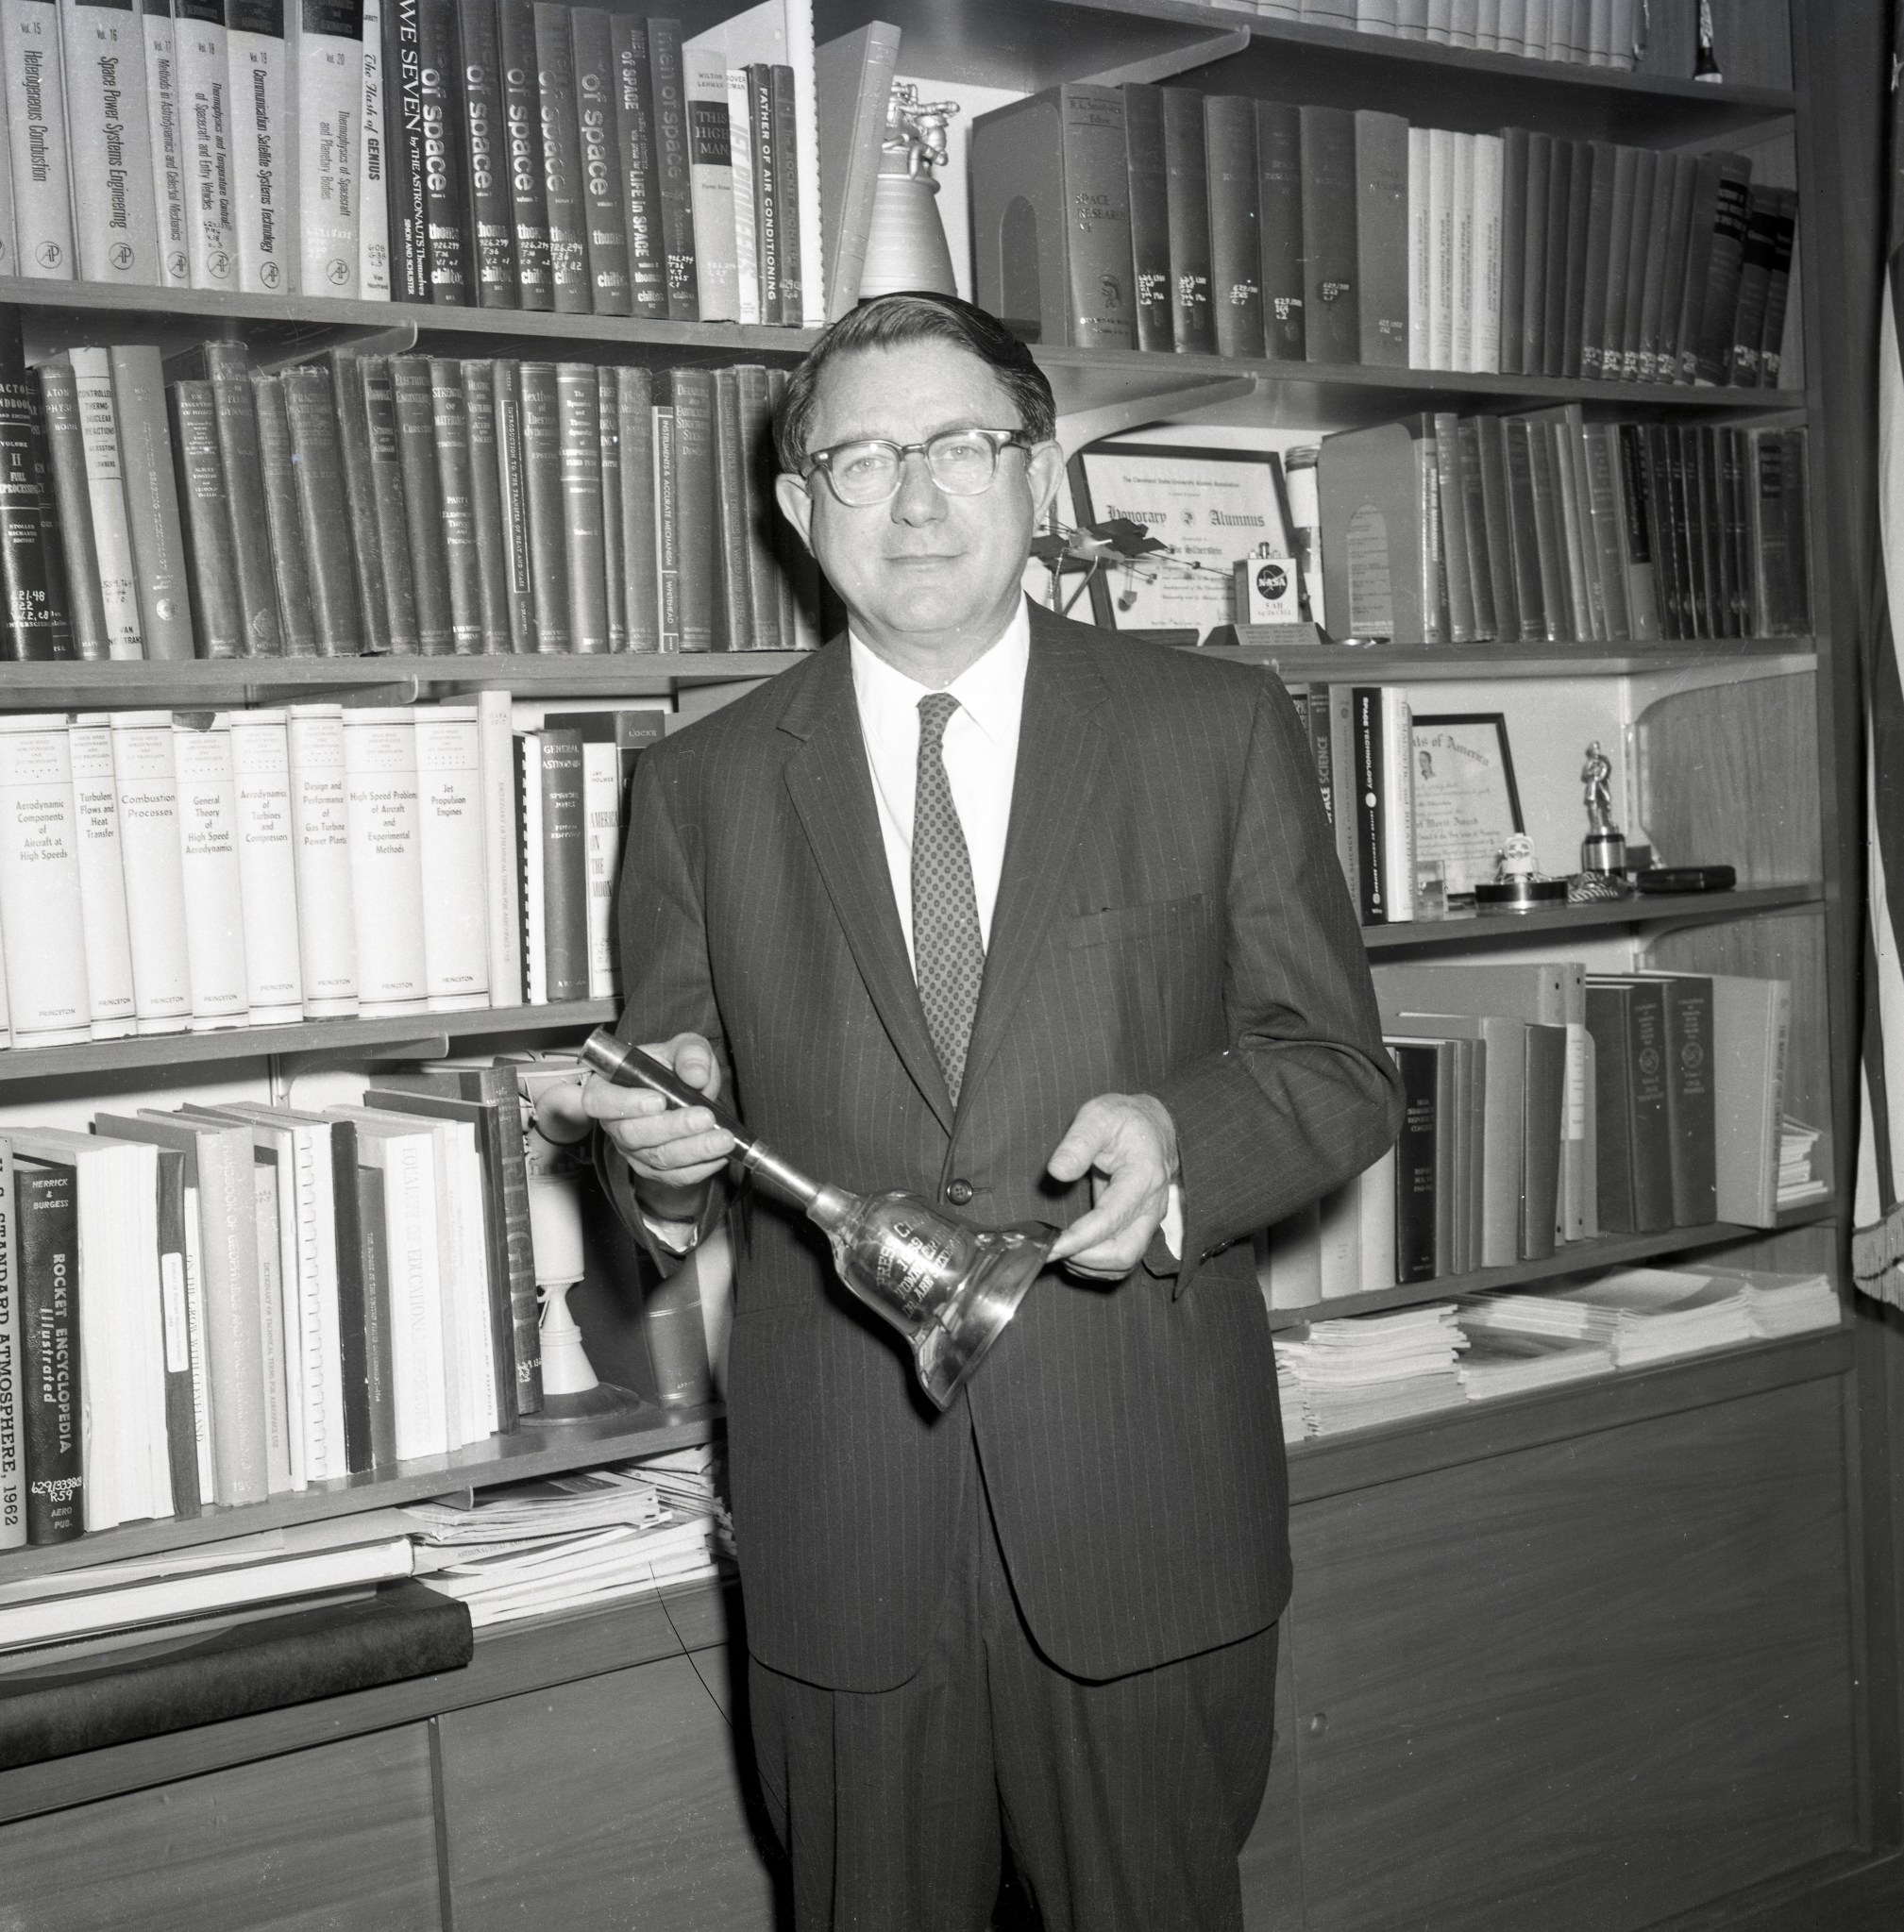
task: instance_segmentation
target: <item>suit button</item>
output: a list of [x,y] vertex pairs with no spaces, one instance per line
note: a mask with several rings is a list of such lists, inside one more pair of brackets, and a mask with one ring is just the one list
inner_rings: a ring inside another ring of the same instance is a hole
[[947,1198],[952,1204],[957,1207],[965,1207],[973,1199],[974,1189],[968,1180],[958,1178],[952,1181],[947,1189]]

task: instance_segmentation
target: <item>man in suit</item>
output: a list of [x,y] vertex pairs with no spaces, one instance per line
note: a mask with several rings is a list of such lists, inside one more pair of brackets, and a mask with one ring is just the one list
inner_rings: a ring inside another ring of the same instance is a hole
[[[1248,1236],[1367,1167],[1393,1136],[1398,1103],[1359,940],[1322,813],[1307,740],[1280,684],[1259,670],[1105,635],[1030,606],[1019,588],[1033,535],[1061,480],[1051,389],[1026,350],[985,313],[949,297],[900,295],[869,303],[832,328],[792,380],[777,429],[780,501],[847,606],[849,633],[769,684],[645,754],[636,775],[621,907],[626,1038],[644,1041],[809,1172],[855,1192],[907,1187],[988,1225],[1044,1218],[1065,1230],[1010,1326],[948,1414],[920,1397],[900,1338],[843,1290],[818,1231],[771,1200],[742,1194],[728,1386],[731,1459],[759,1772],[792,1867],[798,1925],[976,1932],[988,1922],[1006,1839],[1052,1932],[1240,1926],[1238,1859],[1268,1775],[1278,1616],[1288,1596],[1287,1488],[1272,1348]],[[726,1206],[725,1139],[708,1116],[590,1079],[579,1101],[619,1154],[604,1165],[625,1213],[658,1252],[683,1251]]]

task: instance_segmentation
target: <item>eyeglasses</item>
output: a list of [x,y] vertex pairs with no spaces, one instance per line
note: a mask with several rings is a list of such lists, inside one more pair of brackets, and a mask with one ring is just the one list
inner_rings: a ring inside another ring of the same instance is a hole
[[883,439],[855,440],[812,453],[800,479],[807,483],[817,470],[824,475],[836,500],[850,507],[868,507],[888,501],[899,491],[907,456],[921,453],[933,480],[944,494],[975,496],[987,490],[995,479],[1000,451],[1007,447],[1033,448],[1031,441],[1019,430],[971,428],[948,429],[921,443],[901,445]]

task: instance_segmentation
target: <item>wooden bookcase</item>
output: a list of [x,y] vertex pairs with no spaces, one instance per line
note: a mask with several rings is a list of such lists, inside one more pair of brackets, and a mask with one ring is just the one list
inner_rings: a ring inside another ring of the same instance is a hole
[[[1843,1327],[1292,1450],[1296,1596],[1284,1624],[1276,1764],[1243,1873],[1251,1927],[1343,1932],[1409,1924],[1633,1928],[1875,1856],[1902,1842],[1893,1572],[1893,1336],[1847,1297]],[[1709,86],[1358,35],[1171,0],[816,0],[821,42],[880,15],[902,27],[901,72],[1026,92],[1069,79],[1147,80],[1402,112],[1416,124],[1488,132],[1508,124],[1667,148],[1741,145],[1794,171],[1804,208],[1786,389],[1746,393],[1041,347],[1069,446],[1163,420],[1335,430],[1410,412],[1584,402],[1601,414],[1811,424],[1813,637],[1722,645],[1362,650],[1352,676],[1447,697],[1472,686],[1577,749],[1577,703],[1630,737],[1656,700],[1712,693],[1705,740],[1674,713],[1675,782],[1618,802],[1629,833],[1741,866],[1735,893],[1369,930],[1374,957],[1572,952],[1793,978],[1794,1089],[1828,1134],[1832,1196],[1765,1232],[1722,1226],[1605,1239],[1543,1261],[1313,1310],[1357,1313],[1650,1257],[1724,1255],[1845,1270],[1854,1101],[1859,724],[1853,643],[1863,606],[1883,30],[1853,1],[1750,0],[1718,8],[1732,85]],[[470,1670],[0,1775],[0,1850],[34,1927],[291,1924],[487,1927],[557,1912],[573,1926],[769,1926],[778,1898],[750,1808],[737,1604],[710,1588],[485,1637]],[[25,311],[29,351],[78,341],[243,339],[267,362],[343,344],[661,363],[796,359],[811,338],[795,331],[0,280],[0,299]],[[429,699],[499,684],[531,697],[712,693],[793,662],[759,656],[350,660],[0,667],[0,707],[15,710]],[[0,1054],[0,1108],[269,1074],[310,1056],[377,1061],[577,1036],[609,1009],[585,1002],[396,1021],[343,1021]],[[374,1480],[0,1557],[0,1578],[492,1484],[707,1437],[716,1414],[653,1412],[615,1429],[532,1430]],[[1739,731],[1725,695],[1776,680],[1787,715],[1770,736]],[[1521,770],[1578,838],[1577,762]],[[1290,681],[1343,677],[1341,653],[1318,649],[1277,662]]]

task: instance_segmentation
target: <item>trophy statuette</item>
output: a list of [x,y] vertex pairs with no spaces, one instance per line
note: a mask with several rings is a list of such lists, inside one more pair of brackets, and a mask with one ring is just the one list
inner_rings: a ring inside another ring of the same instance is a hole
[[616,1085],[647,1087],[679,1107],[704,1108],[735,1143],[730,1157],[776,1195],[803,1211],[830,1238],[839,1277],[853,1294],[906,1337],[923,1390],[940,1410],[946,1409],[1004,1328],[1039,1271],[1058,1231],[1045,1222],[1027,1222],[998,1231],[976,1229],[943,1212],[918,1194],[895,1191],[862,1197],[810,1179],[748,1132],[737,1117],[679,1079],[670,1067],[598,1027],[581,1047],[581,1063]]

